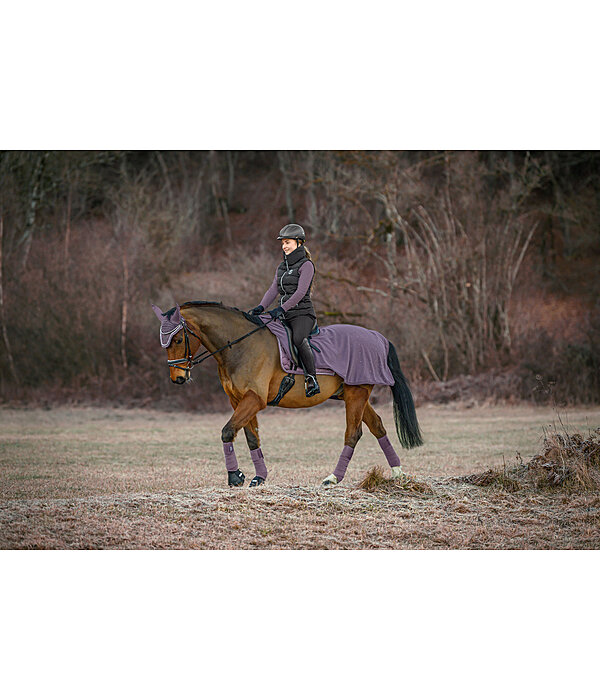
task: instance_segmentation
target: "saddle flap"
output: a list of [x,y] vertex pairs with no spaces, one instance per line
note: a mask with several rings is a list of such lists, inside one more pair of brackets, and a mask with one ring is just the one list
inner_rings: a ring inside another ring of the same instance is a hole
[[292,331],[289,325],[281,318],[281,322],[286,331],[288,341],[288,345],[291,359],[295,366],[299,367],[300,363],[296,348],[292,340]]

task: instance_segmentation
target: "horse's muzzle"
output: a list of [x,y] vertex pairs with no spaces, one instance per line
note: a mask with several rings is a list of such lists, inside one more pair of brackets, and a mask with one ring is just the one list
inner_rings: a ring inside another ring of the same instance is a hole
[[180,384],[185,383],[186,380],[185,377],[184,377],[180,375],[174,380],[170,380],[174,383]]

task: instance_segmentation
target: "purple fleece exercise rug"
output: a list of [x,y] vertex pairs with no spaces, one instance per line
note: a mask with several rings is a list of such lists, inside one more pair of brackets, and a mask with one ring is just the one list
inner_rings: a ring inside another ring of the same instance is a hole
[[[387,363],[388,340],[379,332],[348,324],[341,324],[320,328],[319,334],[310,338],[311,344],[322,352],[314,351],[317,374],[337,375],[343,378],[345,383],[350,385],[367,384],[392,386],[395,382]],[[266,326],[277,337],[282,367],[286,373],[303,374],[301,369],[292,369],[287,334],[280,321],[276,320]],[[266,323],[271,317],[267,314],[262,314],[261,319]]]

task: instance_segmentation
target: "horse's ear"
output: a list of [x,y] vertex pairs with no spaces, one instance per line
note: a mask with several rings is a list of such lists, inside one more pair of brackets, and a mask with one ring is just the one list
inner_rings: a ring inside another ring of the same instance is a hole
[[174,323],[176,324],[180,323],[182,319],[180,311],[180,308],[178,304],[176,304],[175,310],[172,315],[170,320]]
[[162,323],[164,317],[163,313],[157,305],[152,304],[152,308],[155,314],[159,319]]

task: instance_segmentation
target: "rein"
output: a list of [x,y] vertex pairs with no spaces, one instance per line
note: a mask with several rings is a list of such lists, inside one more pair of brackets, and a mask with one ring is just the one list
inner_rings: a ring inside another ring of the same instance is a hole
[[233,341],[229,341],[223,346],[212,352],[205,350],[194,358],[190,350],[189,333],[202,342],[201,338],[188,327],[182,315],[181,323],[184,334],[185,342],[185,356],[179,359],[167,360],[168,366],[180,369],[184,369],[186,373],[186,381],[191,373],[191,369],[196,365],[224,350],[240,342],[254,333],[266,327],[273,319],[254,329]]

